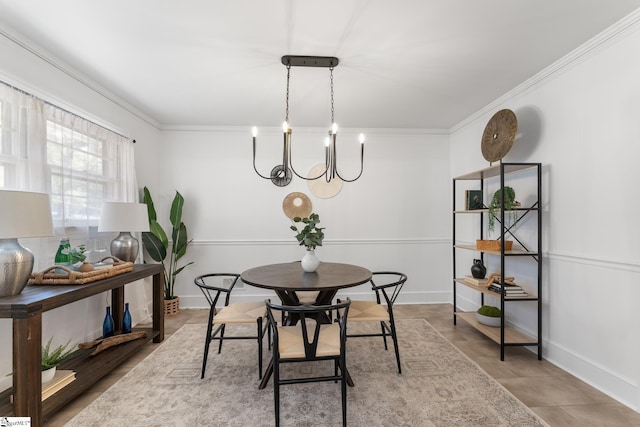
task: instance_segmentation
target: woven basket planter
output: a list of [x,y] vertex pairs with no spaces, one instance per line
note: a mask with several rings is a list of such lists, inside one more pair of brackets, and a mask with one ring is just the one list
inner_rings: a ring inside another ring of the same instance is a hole
[[170,300],[165,299],[163,300],[164,306],[164,312],[165,316],[172,316],[178,314],[179,310],[179,297],[175,297],[174,299],[170,299]]

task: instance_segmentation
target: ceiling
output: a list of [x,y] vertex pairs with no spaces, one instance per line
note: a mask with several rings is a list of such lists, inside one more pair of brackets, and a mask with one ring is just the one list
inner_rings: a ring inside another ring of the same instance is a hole
[[[280,62],[281,55],[337,56],[341,62],[334,72],[336,122],[342,127],[449,129],[640,7],[640,0],[321,0],[242,0],[222,1],[200,0],[112,0],[103,2],[80,0],[0,0],[0,26],[76,74],[85,76],[146,115],[158,126],[277,126],[284,120],[286,69]],[[325,68],[295,67],[291,68],[290,119],[292,126],[327,126],[330,120],[329,71]]]

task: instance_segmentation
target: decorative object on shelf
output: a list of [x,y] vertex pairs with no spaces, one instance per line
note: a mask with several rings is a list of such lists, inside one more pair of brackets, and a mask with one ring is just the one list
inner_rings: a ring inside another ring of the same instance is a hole
[[109,348],[123,343],[128,342],[147,337],[148,335],[146,331],[138,331],[130,333],[118,335],[78,344],[79,349],[89,349],[95,347],[97,347],[88,355],[93,356]]
[[82,272],[90,272],[95,270],[95,267],[91,263],[84,261],[77,269],[77,271]]
[[139,252],[139,241],[131,235],[131,232],[149,232],[149,222],[147,218],[147,208],[145,204],[137,203],[111,202],[104,202],[102,207],[98,229],[99,232],[118,232],[119,234],[111,243],[110,248],[111,254],[119,259],[124,261],[135,262]]
[[499,308],[492,306],[484,305],[478,309],[476,313],[476,318],[479,323],[489,326],[494,327],[500,327],[501,323],[501,311]]
[[[476,249],[483,251],[501,251],[501,240],[480,240],[479,238],[476,242]],[[505,251],[512,251],[513,241],[509,240],[505,240]]]
[[0,223],[0,280],[0,297],[11,296],[20,294],[26,285],[33,270],[34,262],[34,257],[30,250],[20,245],[17,238],[42,237],[53,236],[53,228],[48,194],[18,191],[0,190],[0,204],[2,211],[2,219]]
[[466,190],[465,197],[465,210],[476,210],[484,208],[483,201],[483,195],[481,190]]
[[125,310],[123,315],[122,326],[122,333],[124,334],[131,333],[132,329],[132,320],[129,308],[129,302],[125,303]]
[[483,263],[482,259],[474,259],[471,268],[471,273],[474,278],[481,279],[485,278],[486,272],[486,268]]
[[51,337],[43,348],[42,351],[41,361],[42,383],[45,383],[51,381],[55,375],[56,367],[63,362],[77,355],[74,348],[69,348],[70,339],[65,345],[60,345],[52,349],[51,345],[53,337]]
[[308,196],[303,193],[299,192],[292,192],[285,197],[283,201],[283,210],[285,214],[288,218],[292,219],[296,217],[305,217],[309,215],[312,211],[312,205],[311,201]]
[[[142,232],[143,241],[148,254],[154,261],[162,263],[165,270],[164,299],[165,299],[165,315],[167,312],[167,305],[171,306],[171,312],[175,306],[176,313],[179,300],[174,294],[174,288],[177,275],[194,262],[190,262],[178,268],[178,262],[186,253],[188,246],[191,242],[187,237],[187,229],[182,219],[182,214],[184,203],[184,198],[177,190],[171,205],[169,217],[172,225],[172,243],[170,249],[167,236],[163,229],[157,221],[157,216],[151,195],[147,187],[144,187],[144,202],[147,206],[150,232]],[[166,256],[169,255],[169,261],[165,263]],[[167,300],[175,300],[171,303],[167,303]]]
[[[307,181],[307,185],[311,193],[317,197],[323,199],[328,199],[337,195],[341,190],[344,182],[338,177],[337,177],[328,182],[320,179]],[[308,177],[317,176],[325,168],[325,164],[318,164],[311,168],[308,174]]]
[[520,206],[520,203],[515,200],[515,190],[509,186],[505,186],[501,189],[496,190],[488,207],[488,231],[493,232],[495,228],[495,221],[497,213],[501,209],[502,203],[502,194],[504,191],[504,209],[510,211],[507,218],[512,222],[517,218],[517,214],[513,209]]
[[[270,179],[276,186],[285,186],[289,184],[294,174],[305,180],[317,180],[324,177],[325,182],[330,182],[335,179],[351,183],[361,177],[363,171],[364,143],[365,138],[363,134],[359,134],[360,148],[360,161],[361,165],[359,174],[354,179],[344,179],[337,170],[337,125],[334,119],[334,98],[333,69],[340,63],[337,57],[305,56],[286,55],[281,58],[281,63],[287,67],[285,120],[282,126],[284,135],[282,164],[274,166],[268,176],[260,174],[256,166],[256,152],[257,128],[253,127],[252,131],[253,151],[253,166],[255,171],[261,178]],[[291,66],[319,67],[330,68],[331,127],[325,140],[325,159],[322,169],[315,174],[307,177],[300,175],[295,169],[292,163],[292,130],[289,126],[289,93]]]
[[115,331],[114,320],[111,313],[111,307],[107,305],[106,310],[106,314],[103,323],[103,337],[106,338],[112,336],[113,336]]
[[83,263],[86,259],[86,248],[84,244],[82,244],[77,247],[69,249],[68,254],[69,252],[69,260],[71,267],[77,270],[81,267]]
[[[71,247],[70,242],[68,237],[61,237],[58,248],[54,258],[54,264],[62,266],[69,267],[71,263],[70,260],[70,251]],[[64,271],[62,270],[56,270],[56,272],[61,273]]]
[[317,226],[320,222],[319,214],[311,213],[309,216],[304,218],[298,217],[293,218],[293,223],[303,223],[304,227],[300,231],[295,224],[289,228],[297,233],[295,237],[300,246],[305,246],[306,250],[306,253],[301,262],[302,268],[307,272],[315,272],[320,262],[315,254],[315,249],[317,246],[321,246],[324,238],[324,228],[318,227]]
[[516,136],[518,127],[516,115],[512,110],[507,109],[503,109],[494,114],[487,124],[482,135],[481,145],[481,149],[483,156],[487,161],[492,162],[500,160],[508,153],[512,146]]
[[[36,273],[32,273],[28,281],[29,285],[80,285],[89,283],[132,271],[134,263],[130,262],[125,262],[114,257],[104,257],[97,267],[90,265],[91,269],[88,271],[73,270],[67,267],[59,266],[52,266],[41,272]],[[84,266],[89,263],[83,263]]]

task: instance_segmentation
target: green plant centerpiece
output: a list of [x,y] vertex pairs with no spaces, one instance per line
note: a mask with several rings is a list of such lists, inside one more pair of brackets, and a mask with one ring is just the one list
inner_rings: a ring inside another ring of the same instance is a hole
[[[495,227],[495,220],[502,204],[502,192],[499,188],[493,195],[492,199],[488,207],[488,230],[490,233],[494,231]],[[515,199],[516,196],[513,188],[509,186],[503,187],[504,193],[504,210],[511,210],[520,205]],[[510,221],[513,222],[516,218],[516,212],[512,210],[509,214]]]
[[[307,217],[294,217],[293,220],[294,224],[289,228],[298,234],[295,236],[300,246],[305,246],[306,250],[306,253],[301,262],[301,265],[304,271],[309,272],[315,272],[320,262],[315,253],[316,246],[321,246],[324,238],[324,228],[317,226],[320,222],[319,214],[312,213]],[[299,229],[297,224],[303,225],[303,227]]]
[[182,220],[182,214],[184,203],[184,198],[177,190],[172,202],[169,219],[172,225],[172,241],[170,247],[167,235],[162,227],[157,221],[157,215],[151,195],[147,187],[144,187],[144,194],[143,201],[147,206],[149,221],[150,231],[141,233],[145,249],[149,255],[154,261],[162,263],[165,273],[164,296],[165,300],[172,300],[176,298],[174,291],[175,282],[177,275],[194,262],[179,266],[179,261],[186,253],[188,245],[192,242],[187,237],[187,229]]
[[70,339],[65,345],[60,345],[51,349],[52,337],[48,341],[42,351],[41,371],[45,371],[58,366],[61,363],[75,356],[75,350],[73,347],[69,348]]

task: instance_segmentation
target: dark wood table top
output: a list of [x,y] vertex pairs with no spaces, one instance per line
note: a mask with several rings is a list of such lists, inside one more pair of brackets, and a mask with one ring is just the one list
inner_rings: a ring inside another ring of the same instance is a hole
[[362,267],[349,264],[326,262],[321,262],[316,272],[310,273],[304,272],[299,261],[287,263],[265,265],[249,269],[241,273],[241,280],[249,285],[279,291],[336,291],[343,288],[360,285],[370,280],[372,271]]

